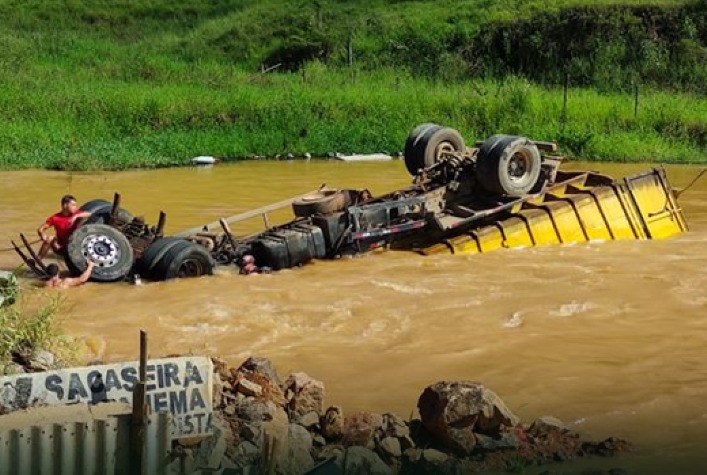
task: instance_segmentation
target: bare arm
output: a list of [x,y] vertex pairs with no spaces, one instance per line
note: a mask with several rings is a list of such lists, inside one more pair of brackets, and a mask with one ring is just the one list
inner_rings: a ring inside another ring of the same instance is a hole
[[45,233],[51,226],[46,223],[43,223],[37,230],[37,232],[40,238],[43,242],[48,242],[49,238]]
[[87,263],[87,267],[79,277],[68,278],[64,279],[64,285],[67,287],[73,287],[81,285],[89,280],[93,269],[95,266],[94,262],[89,260]]
[[71,217],[71,222],[72,224],[76,222],[76,220],[85,218],[90,217],[92,213],[88,211],[79,211]]

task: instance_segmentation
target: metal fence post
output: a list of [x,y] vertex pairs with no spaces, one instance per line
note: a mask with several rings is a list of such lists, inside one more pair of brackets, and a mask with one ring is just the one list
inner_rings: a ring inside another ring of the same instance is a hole
[[145,437],[147,422],[147,406],[145,400],[146,372],[147,360],[147,334],[144,330],[140,330],[140,356],[139,379],[133,393],[132,424],[131,434],[132,474],[145,474]]

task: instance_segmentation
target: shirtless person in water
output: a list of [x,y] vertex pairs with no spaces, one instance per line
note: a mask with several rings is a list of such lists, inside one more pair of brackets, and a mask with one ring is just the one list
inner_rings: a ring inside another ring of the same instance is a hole
[[45,282],[45,286],[51,288],[57,288],[62,289],[79,286],[83,284],[89,280],[92,271],[95,265],[94,262],[89,260],[86,268],[80,276],[76,277],[68,277],[64,278],[60,277],[58,265],[53,263],[47,266],[50,275],[49,279]]
[[[45,223],[38,228],[37,232],[43,243],[38,256],[43,259],[51,248],[56,254],[64,254],[70,236],[76,228],[79,219],[91,216],[90,212],[80,210],[77,205],[75,198],[71,195],[64,195],[61,200],[61,210],[47,219]],[[56,236],[47,236],[46,231],[53,226]]]

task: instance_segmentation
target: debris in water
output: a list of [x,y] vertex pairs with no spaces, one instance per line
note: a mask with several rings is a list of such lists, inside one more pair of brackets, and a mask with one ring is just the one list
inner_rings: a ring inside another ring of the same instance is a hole
[[519,327],[523,324],[523,320],[521,316],[520,312],[515,312],[509,317],[508,317],[506,322],[505,322],[503,326],[507,328],[514,328]]
[[212,165],[220,161],[221,160],[217,158],[212,156],[198,156],[191,159],[192,163],[196,165]]
[[550,312],[550,315],[558,317],[567,317],[582,313],[590,309],[592,305],[588,303],[577,303],[579,302],[573,302],[566,304],[561,305],[558,309]]

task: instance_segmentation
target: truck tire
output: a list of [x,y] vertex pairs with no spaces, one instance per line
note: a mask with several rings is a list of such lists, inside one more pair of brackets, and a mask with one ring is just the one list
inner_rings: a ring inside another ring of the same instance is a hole
[[416,144],[428,129],[432,127],[442,127],[434,123],[424,123],[417,126],[411,131],[406,140],[404,148],[404,159],[407,170],[412,176],[416,175],[420,168],[423,168],[424,162],[418,160],[418,158],[414,152]]
[[151,274],[158,263],[171,248],[187,240],[173,237],[163,237],[152,242],[146,249],[136,264],[136,269],[139,274],[148,278],[151,278]]
[[188,278],[214,274],[213,273],[214,262],[210,254],[204,247],[189,241],[181,240],[181,242],[171,246],[152,270],[148,276],[151,280],[167,280],[175,278]]
[[480,148],[478,153],[475,171],[476,178],[480,186],[488,192],[496,196],[521,197],[531,192],[538,181],[541,170],[541,157],[538,148],[527,138],[518,136],[502,135],[494,135],[485,141]]
[[351,194],[344,190],[322,190],[302,197],[292,202],[292,208],[296,217],[307,217],[318,214],[325,215],[342,211],[352,204]]
[[[103,199],[96,199],[88,202],[81,206],[80,210],[92,212],[91,216],[83,219],[79,224],[107,224],[110,219],[110,215],[113,204]],[[122,208],[118,208],[116,217],[118,222],[127,223],[132,222],[133,215],[124,209]]]
[[87,259],[93,260],[96,264],[91,274],[91,280],[99,282],[110,282],[123,279],[128,275],[133,265],[133,250],[129,241],[121,232],[110,226],[103,224],[87,224],[80,227],[73,232],[67,245],[65,259],[67,266],[73,274],[80,274],[85,270]]
[[[408,170],[413,176],[417,174],[420,169],[426,168],[438,162],[443,152],[463,152],[465,149],[465,143],[459,132],[454,129],[440,126],[435,124],[423,124],[414,130],[406,143],[405,156],[405,163]],[[412,134],[418,131],[414,137]]]

